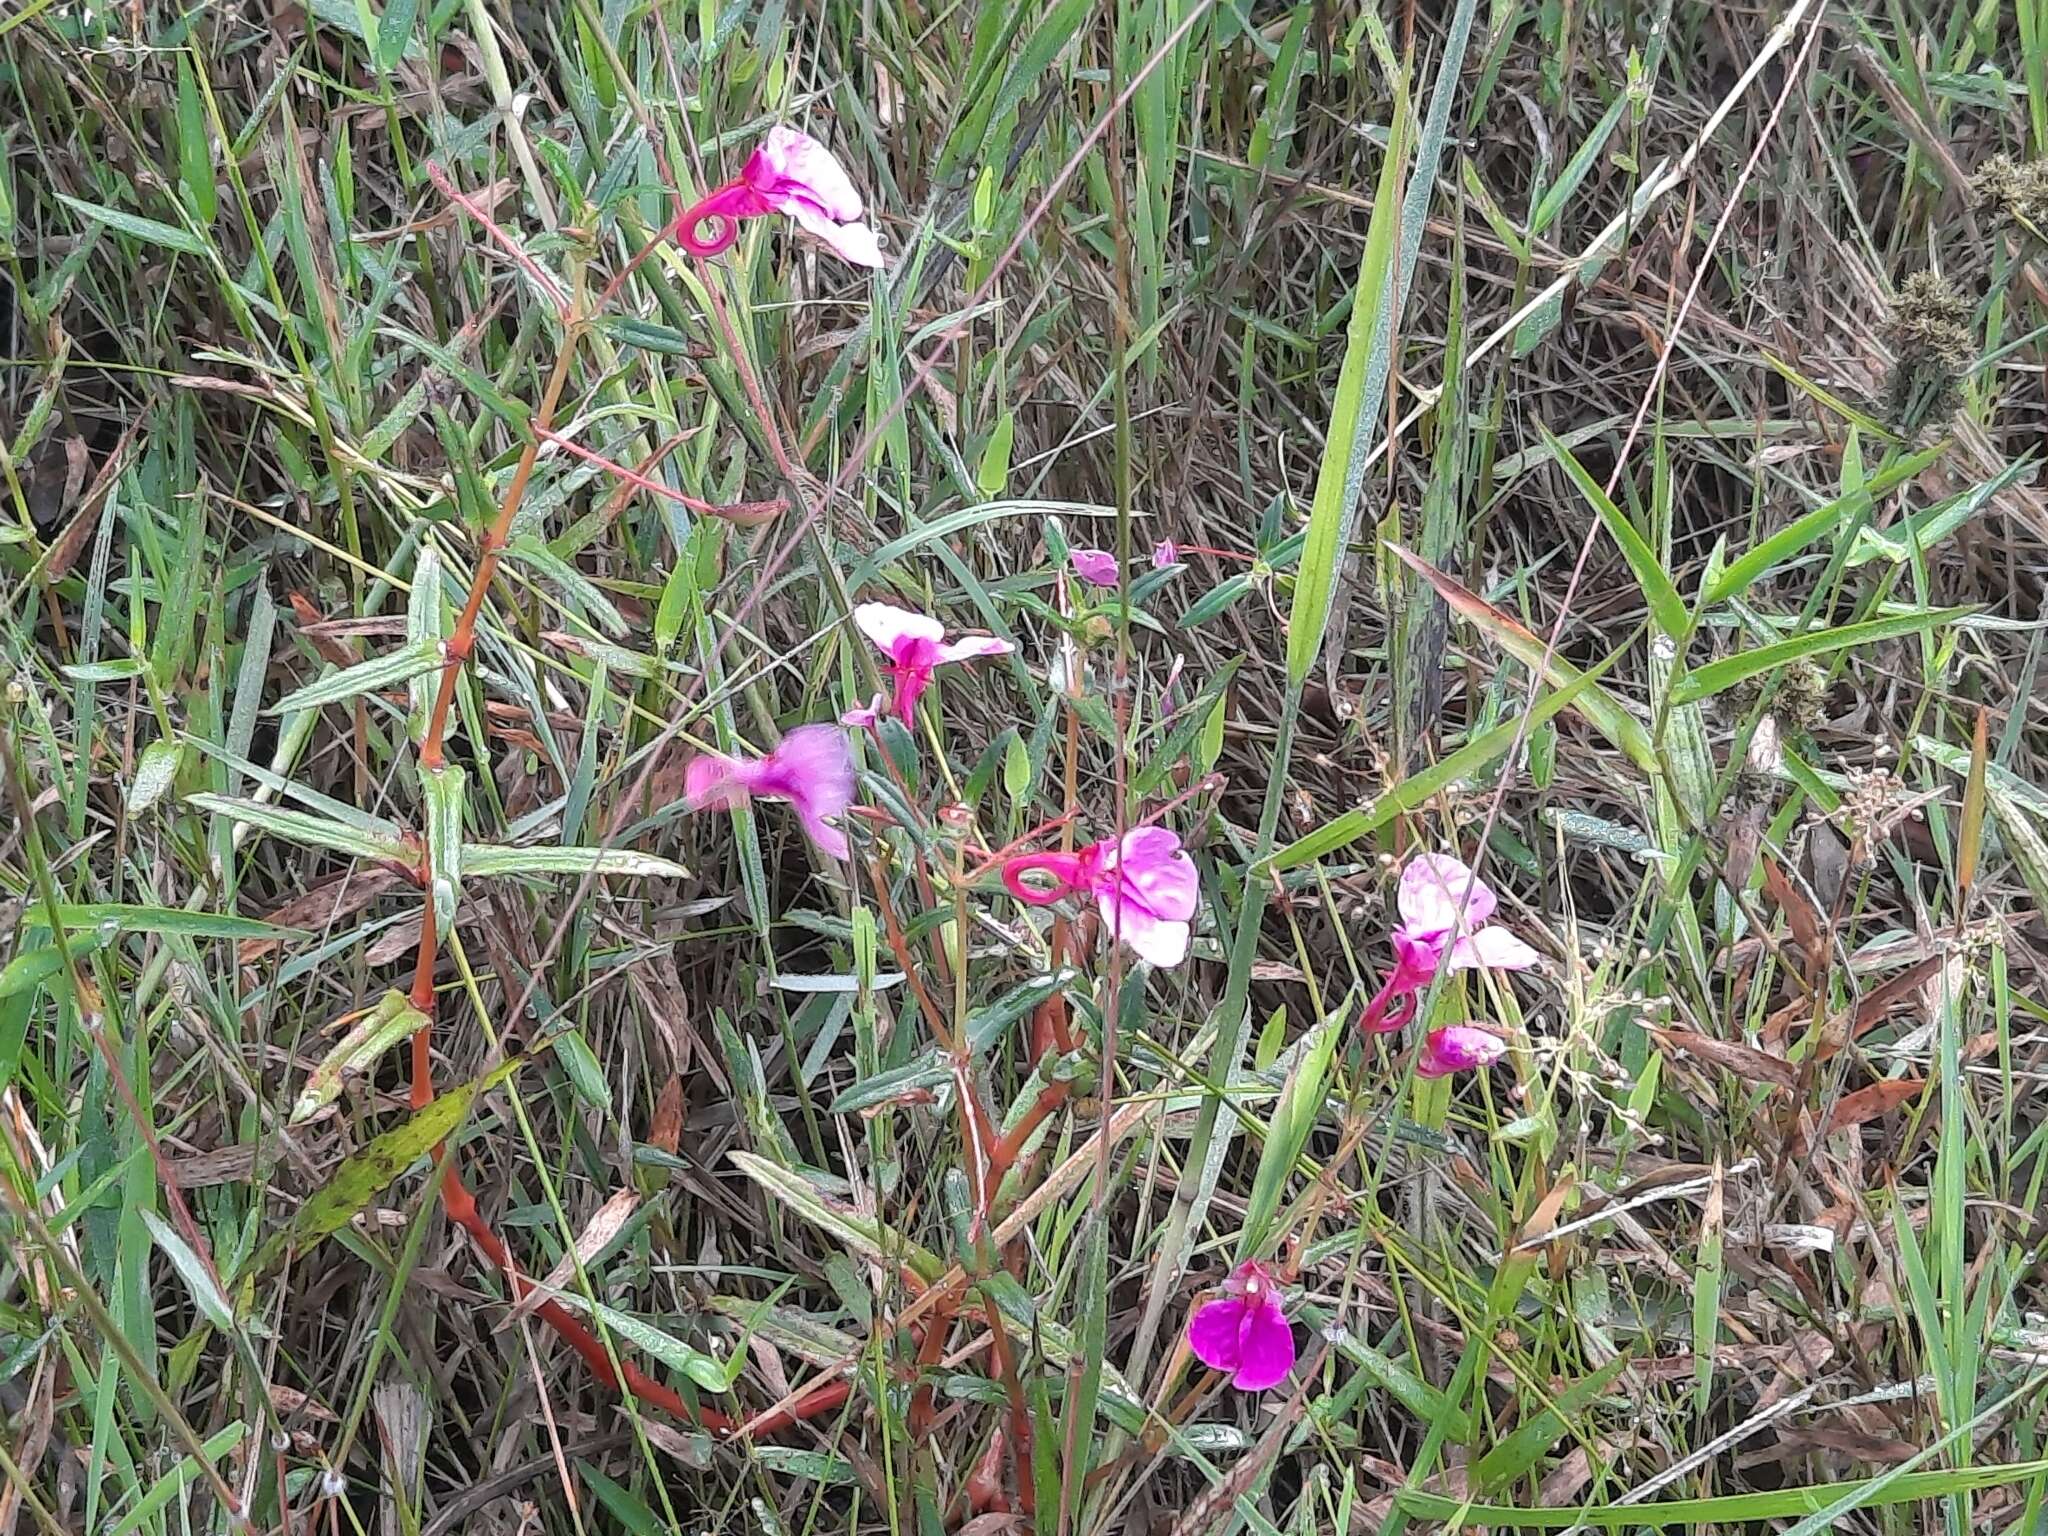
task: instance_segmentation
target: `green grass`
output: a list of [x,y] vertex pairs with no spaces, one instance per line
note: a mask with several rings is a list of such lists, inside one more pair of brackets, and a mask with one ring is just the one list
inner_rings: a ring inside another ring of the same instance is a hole
[[[25,3],[0,12],[0,637],[0,1532],[1284,1532],[1515,1529],[2040,1532],[2048,1487],[2041,918],[2048,896],[2048,739],[2038,715],[2048,517],[2037,489],[2044,209],[1988,203],[1984,165],[2048,153],[2048,33],[2039,6],[1703,7],[1285,4],[693,5],[322,0],[307,12]],[[822,855],[782,805],[688,812],[683,771],[698,752],[757,752],[885,686],[850,610],[866,600],[918,608],[1016,649],[943,670],[915,725],[861,738],[851,860]],[[1512,1045],[1490,1072],[1419,1080],[1405,1035],[1356,1028],[1388,970],[1398,861],[1433,848],[1479,863],[1542,969],[1435,983],[1425,1022],[1489,1021]],[[1155,819],[1194,850],[1203,890],[1187,965],[1144,968],[1081,908],[1027,909],[996,878],[1002,852],[1076,846]],[[827,141],[869,201],[891,260],[871,277],[770,217],[700,262],[667,231],[781,120]],[[1283,1270],[1300,1365],[1270,1394],[1238,1394],[1185,1350],[1188,1315],[1244,1259]],[[1117,553],[1119,588],[1075,581],[1077,547]],[[429,1029],[432,1095],[407,1044]]]

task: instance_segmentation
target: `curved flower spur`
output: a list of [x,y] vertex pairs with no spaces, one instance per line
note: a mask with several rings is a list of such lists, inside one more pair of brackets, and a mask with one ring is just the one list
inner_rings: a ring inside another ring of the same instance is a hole
[[1192,859],[1182,848],[1178,835],[1163,827],[1140,827],[1117,839],[1103,839],[1072,853],[1057,852],[1015,856],[1004,862],[1001,880],[1013,896],[1028,905],[1047,906],[1069,896],[1092,896],[1111,935],[1124,941],[1139,958],[1157,967],[1175,967],[1186,958],[1199,892],[1199,877]]
[[[749,156],[739,176],[717,188],[684,211],[674,225],[675,240],[700,259],[721,253],[736,243],[740,220],[784,213],[850,263],[878,269],[885,265],[877,232],[865,222],[864,203],[845,169],[822,143],[799,130],[777,124]],[[710,235],[700,233],[708,224]]]

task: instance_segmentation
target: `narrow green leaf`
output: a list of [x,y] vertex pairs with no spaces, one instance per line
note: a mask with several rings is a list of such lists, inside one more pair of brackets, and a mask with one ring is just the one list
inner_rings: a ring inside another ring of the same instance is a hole
[[829,1205],[815,1188],[799,1174],[752,1153],[737,1151],[728,1154],[731,1161],[768,1194],[793,1212],[863,1256],[883,1265],[907,1263],[926,1281],[936,1280],[948,1267],[938,1256],[912,1243],[873,1218]]
[[1263,1255],[1266,1232],[1300,1156],[1323,1108],[1325,1079],[1337,1042],[1344,1037],[1349,1008],[1344,1006],[1313,1028],[1297,1052],[1293,1067],[1268,1119],[1263,1147],[1241,1222],[1236,1256],[1240,1262]]
[[1643,592],[1657,627],[1674,640],[1683,640],[1690,626],[1690,612],[1649,543],[1564,443],[1539,424],[1539,430],[1557,462],[1598,516],[1626,559]]
[[361,858],[410,865],[413,861],[411,849],[395,828],[387,837],[332,820],[246,798],[204,793],[186,796],[185,804],[223,816],[300,845],[327,848]]
[[[1522,723],[1510,718],[1382,794],[1370,806],[1349,811],[1276,852],[1258,866],[1259,873],[1276,872],[1314,861],[1366,836],[1432,798],[1453,781],[1474,776],[1509,750]],[[1580,697],[1614,661],[1612,655],[1598,667],[1577,675],[1571,683],[1544,696],[1529,713],[1528,728],[1532,730],[1566,708],[1577,706]]]
[[211,226],[217,215],[217,188],[203,102],[189,53],[178,54],[178,84],[177,117],[179,141],[179,176],[188,209],[201,227]]
[[1804,658],[1872,644],[1948,624],[1977,611],[1972,606],[1961,606],[1898,615],[1809,632],[1753,649],[1742,651],[1692,670],[1673,684],[1672,701],[1682,703],[1708,698],[1751,678]]
[[444,934],[453,931],[460,897],[464,846],[462,839],[464,818],[466,777],[463,769],[451,763],[420,772],[420,781],[425,814],[428,866],[431,872],[431,897],[438,931]]
[[673,861],[627,849],[583,847],[537,846],[532,847],[470,844],[463,849],[462,870],[469,876],[540,875],[560,874],[579,875],[590,873],[631,877],[687,878],[688,870]]
[[1905,457],[1883,463],[1865,486],[1851,491],[1806,514],[1727,565],[1718,576],[1704,583],[1702,605],[1711,606],[1740,595],[1764,575],[1795,556],[1809,545],[1835,532],[1871,506],[1875,499],[1921,472],[1941,456],[1947,446],[1944,442]]
[[1478,1489],[1491,1489],[1520,1478],[1569,1431],[1571,1417],[1585,1411],[1630,1362],[1619,1356],[1563,1390],[1477,1460],[1471,1467],[1471,1484]]
[[138,1207],[136,1213],[157,1245],[171,1262],[185,1286],[201,1316],[215,1328],[225,1333],[233,1333],[235,1326],[232,1311],[202,1259],[175,1228],[156,1212],[145,1207]]
[[297,937],[301,931],[242,916],[137,904],[103,903],[59,906],[58,920],[66,930],[96,929],[112,933],[148,933],[235,940]]
[[0,1000],[17,995],[41,984],[65,969],[67,950],[71,955],[82,957],[102,947],[102,937],[96,933],[61,946],[55,944],[41,945],[18,954],[0,971]]
[[287,715],[394,687],[439,666],[442,658],[438,640],[411,641],[401,649],[330,672],[279,700],[264,713],[274,716]]
[[[1372,436],[1378,425],[1378,402],[1368,385],[1395,253],[1400,214],[1398,192],[1405,150],[1399,126],[1384,157],[1356,283],[1346,345],[1312,503],[1308,531],[1288,622],[1288,681],[1297,690],[1304,684],[1321,650],[1334,600],[1336,580],[1354,528]],[[1400,126],[1407,120],[1405,93],[1397,80],[1393,121]]]
[[204,256],[207,249],[205,242],[197,235],[184,229],[129,213],[76,199],[60,192],[56,194],[58,200],[89,220],[144,242],[196,257]]
[[328,1182],[301,1206],[289,1228],[276,1234],[259,1252],[253,1271],[261,1272],[288,1249],[301,1255],[355,1217],[410,1166],[459,1129],[475,1097],[500,1085],[524,1065],[525,1057],[516,1057],[500,1064],[488,1074],[445,1091],[405,1121],[380,1135],[344,1161]]
[[383,15],[379,18],[376,53],[379,66],[387,73],[396,69],[405,56],[417,14],[418,0],[389,0]]
[[632,1315],[592,1301],[573,1290],[564,1290],[555,1298],[565,1306],[598,1318],[613,1334],[686,1377],[706,1391],[719,1394],[728,1393],[747,1360],[746,1350],[736,1348],[725,1360],[698,1350]]
[[[1390,552],[1424,577],[1457,614],[1472,622],[1530,671],[1540,671],[1552,686],[1564,690],[1581,676],[1578,670],[1557,656],[1543,640],[1518,621],[1401,546],[1388,543]],[[1646,729],[1618,699],[1596,686],[1575,695],[1574,709],[1647,773],[1655,775],[1660,769]]]
[[[442,607],[443,566],[436,546],[429,540],[423,542],[414,566],[407,604],[407,651],[423,655],[430,647],[438,659],[441,655],[440,646],[446,637]],[[439,683],[439,668],[430,666],[410,675],[408,682],[408,728],[410,738],[416,745],[424,741]]]

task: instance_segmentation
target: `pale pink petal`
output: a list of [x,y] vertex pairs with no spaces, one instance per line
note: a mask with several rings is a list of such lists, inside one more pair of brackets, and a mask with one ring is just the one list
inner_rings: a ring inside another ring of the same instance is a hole
[[826,824],[845,811],[853,799],[854,779],[850,747],[844,732],[833,725],[813,724],[791,730],[763,765],[774,770],[755,779],[754,793],[790,800],[809,834],[825,852],[844,859],[849,851],[845,833]]
[[853,708],[844,712],[841,717],[841,723],[850,727],[865,729],[872,727],[880,717],[883,711],[885,701],[881,695],[876,694],[868,705]]
[[718,754],[703,754],[688,762],[685,773],[685,803],[690,810],[698,810],[713,806],[734,807],[745,803],[750,794],[744,771],[752,766]]
[[1077,548],[1070,551],[1070,561],[1074,570],[1085,581],[1094,586],[1108,588],[1119,584],[1119,567],[1115,556],[1107,551],[1093,548]]
[[800,197],[784,201],[781,208],[810,233],[822,241],[849,263],[878,270],[886,265],[877,232],[865,223],[835,221]]
[[1449,968],[1453,970],[1477,969],[1525,970],[1535,967],[1541,958],[1537,952],[1507,929],[1498,925],[1489,925],[1456,941],[1449,953]]
[[1115,887],[1105,887],[1098,892],[1097,903],[1109,932],[1126,943],[1139,958],[1158,968],[1169,968],[1179,965],[1186,957],[1190,940],[1190,924],[1186,921],[1166,919],[1146,910],[1138,901],[1121,899]]
[[1295,1364],[1296,1347],[1292,1329],[1278,1300],[1268,1294],[1262,1304],[1251,1306],[1240,1335],[1238,1350],[1241,1363],[1233,1379],[1232,1385],[1242,1391],[1262,1391],[1276,1385],[1287,1377]]
[[1506,1054],[1506,1043],[1491,1032],[1469,1025],[1454,1025],[1431,1031],[1426,1037],[1418,1054],[1416,1069],[1418,1077],[1439,1078],[1455,1072],[1488,1066]]
[[941,662],[955,662],[974,658],[1008,655],[1015,649],[1009,641],[993,637],[968,636],[939,646],[937,659]]
[[1238,1297],[1227,1297],[1211,1301],[1196,1309],[1188,1325],[1187,1335],[1190,1351],[1203,1363],[1216,1370],[1235,1371],[1241,1366],[1240,1343],[1249,1303]]
[[1419,933],[1444,933],[1455,927],[1468,934],[1485,924],[1497,906],[1494,894],[1463,862],[1448,854],[1422,853],[1411,858],[1401,873],[1398,894],[1398,907],[1406,925]]
[[1131,889],[1159,917],[1186,922],[1194,916],[1199,896],[1199,877],[1192,859],[1182,848],[1179,837],[1169,829],[1155,826],[1135,829],[1124,835],[1113,865],[1123,885]]
[[886,603],[870,602],[857,605],[852,612],[855,623],[880,651],[894,658],[903,649],[905,642],[921,640],[931,644],[941,641],[945,633],[944,625],[938,619]]
[[1171,541],[1161,541],[1154,547],[1151,562],[1154,569],[1166,569],[1179,562],[1179,551]]
[[807,134],[784,125],[776,125],[766,137],[748,166],[748,181],[764,194],[801,189],[825,215],[840,223],[861,219],[863,202],[844,168],[824,145]]
[[796,806],[799,820],[814,843],[829,856],[843,860],[850,856],[850,843],[844,830],[827,824],[813,808],[800,802]]

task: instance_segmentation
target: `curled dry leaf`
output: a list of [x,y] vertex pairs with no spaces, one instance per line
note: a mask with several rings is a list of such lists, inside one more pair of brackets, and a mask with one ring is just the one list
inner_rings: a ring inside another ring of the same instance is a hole
[[1716,1039],[1693,1031],[1650,1027],[1649,1032],[1665,1049],[1675,1051],[1719,1067],[1746,1081],[1765,1084],[1790,1090],[1797,1084],[1798,1070],[1791,1063],[1750,1046]]
[[[1877,1082],[1844,1096],[1836,1105],[1820,1132],[1823,1136],[1855,1128],[1903,1106],[1919,1096],[1926,1086],[1926,1079],[1917,1077]],[[1803,1154],[1810,1142],[1803,1129],[1794,1141],[1795,1155]]]

